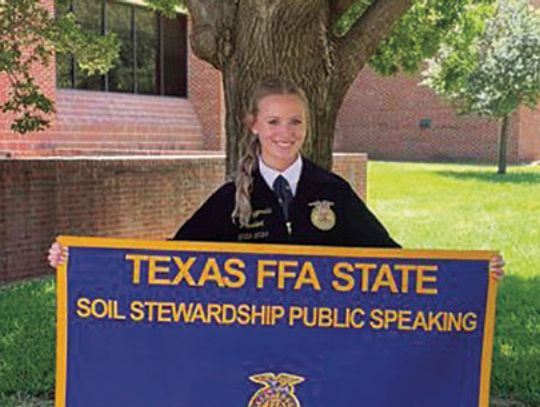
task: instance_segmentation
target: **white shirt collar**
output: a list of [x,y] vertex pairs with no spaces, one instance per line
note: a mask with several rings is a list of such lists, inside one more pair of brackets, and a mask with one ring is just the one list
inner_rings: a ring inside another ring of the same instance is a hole
[[277,171],[271,168],[265,164],[260,156],[258,160],[259,168],[260,173],[270,189],[273,189],[273,184],[276,178],[280,175],[284,176],[290,185],[293,194],[295,196],[302,168],[302,160],[301,155],[298,155],[298,158],[287,168],[282,172]]

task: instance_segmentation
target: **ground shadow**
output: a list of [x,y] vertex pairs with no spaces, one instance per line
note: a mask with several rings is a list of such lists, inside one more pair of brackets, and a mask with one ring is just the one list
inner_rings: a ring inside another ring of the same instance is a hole
[[499,184],[540,184],[540,172],[536,173],[514,173],[510,172],[504,175],[496,173],[494,169],[490,170],[486,170],[476,171],[472,170],[468,171],[458,171],[444,170],[435,172],[439,175],[460,180],[471,180],[487,182]]

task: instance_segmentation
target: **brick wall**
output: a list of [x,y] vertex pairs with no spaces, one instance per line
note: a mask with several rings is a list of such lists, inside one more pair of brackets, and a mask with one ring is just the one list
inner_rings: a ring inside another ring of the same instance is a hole
[[[417,76],[399,75],[388,78],[383,78],[374,73],[370,68],[365,68],[350,88],[339,115],[336,127],[335,151],[367,152],[371,158],[379,159],[421,161],[441,161],[472,160],[480,162],[495,162],[497,154],[497,144],[499,123],[470,116],[457,116],[452,108],[435,95],[430,89],[416,85],[421,79]],[[520,127],[513,126],[512,140],[510,141],[509,158],[512,163],[525,159],[519,153]],[[431,127],[422,129],[419,122],[423,119],[431,119]],[[516,115],[513,122],[520,120]]]
[[0,242],[0,281],[29,277],[51,272],[46,265],[45,253],[56,234],[65,234],[162,239],[170,237],[186,217],[223,181],[223,156],[201,158],[193,157],[165,158],[99,159],[56,159],[0,160],[0,231],[3,238]]
[[333,171],[347,180],[362,199],[366,200],[367,192],[367,168],[368,158],[366,154],[356,153],[333,153]]
[[519,118],[520,118],[518,131],[520,135],[517,148],[518,152],[518,160],[527,162],[540,160],[540,109],[531,110],[531,109],[522,106],[519,111]]
[[192,102],[203,130],[203,148],[206,150],[223,150],[225,146],[224,125],[225,110],[221,77],[221,73],[209,64],[195,56],[190,46],[189,48],[188,57],[188,98]]
[[[36,133],[23,135],[11,131],[10,127],[15,116],[0,112],[0,157],[11,154],[14,149],[23,148],[28,141],[40,142],[48,137],[43,133]],[[55,72],[56,68],[54,58],[52,58],[48,66],[44,66],[40,64],[33,64],[31,68],[31,73],[36,82],[47,96],[54,101],[56,98],[56,91]],[[8,97],[9,82],[6,74],[0,74],[0,105],[6,102]],[[54,8],[54,0],[41,0],[41,2],[51,13]],[[54,122],[54,114],[47,117]]]
[[5,133],[0,133],[0,151],[9,151],[14,157],[35,156],[135,154],[178,154],[178,150],[202,150],[202,129],[197,119],[192,105],[187,99],[89,91],[58,89],[56,93],[56,114],[52,126],[43,132],[21,135]]
[[[224,182],[224,155],[141,158],[137,157],[117,159],[108,158],[90,159],[0,159],[0,258],[0,282],[4,282],[51,273],[51,269],[46,264],[46,253],[55,236],[59,234],[126,237],[152,239],[163,239],[170,237],[211,192]],[[366,157],[362,155],[346,156],[335,156],[336,170],[345,177],[365,196]]]

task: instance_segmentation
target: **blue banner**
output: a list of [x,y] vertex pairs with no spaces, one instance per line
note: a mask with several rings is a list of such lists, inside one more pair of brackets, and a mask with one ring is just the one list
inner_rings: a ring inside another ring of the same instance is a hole
[[489,275],[488,264],[495,252],[391,250],[270,245],[175,242],[63,237],[59,241],[69,248],[69,260],[58,271],[58,330],[56,407],[220,407],[345,407],[358,406],[457,407],[488,406],[496,283]]

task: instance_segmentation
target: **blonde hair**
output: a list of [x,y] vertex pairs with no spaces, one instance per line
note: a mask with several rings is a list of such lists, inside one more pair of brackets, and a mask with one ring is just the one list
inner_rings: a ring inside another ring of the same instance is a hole
[[258,135],[253,133],[250,128],[258,115],[259,103],[264,97],[272,95],[296,95],[303,101],[306,111],[306,120],[309,120],[308,102],[304,92],[294,83],[288,80],[280,78],[269,78],[260,82],[256,87],[251,97],[245,122],[248,129],[248,134],[244,142],[244,153],[239,160],[237,171],[234,181],[236,186],[235,205],[234,209],[231,215],[233,222],[237,222],[242,227],[248,226],[252,215],[251,196],[253,180],[253,172],[258,166],[258,158],[261,152],[261,147]]

